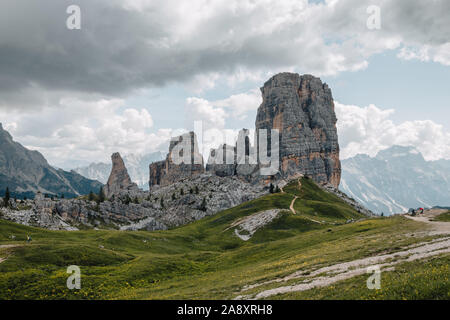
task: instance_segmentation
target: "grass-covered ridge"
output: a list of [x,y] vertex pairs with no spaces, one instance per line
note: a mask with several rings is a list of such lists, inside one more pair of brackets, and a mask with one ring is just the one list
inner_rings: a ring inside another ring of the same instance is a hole
[[[0,245],[15,244],[19,247],[0,249],[0,258],[7,258],[0,266],[0,299],[207,299],[231,299],[240,294],[243,287],[284,276],[299,270],[308,270],[318,265],[323,266],[381,253],[392,252],[401,247],[425,240],[410,235],[421,229],[421,224],[401,217],[383,218],[367,218],[354,223],[345,223],[350,219],[358,220],[364,217],[335,196],[320,189],[311,180],[302,178],[300,190],[296,180],[284,188],[284,193],[270,194],[185,226],[166,231],[144,232],[135,232],[88,230],[74,232],[52,231],[24,226],[0,220]],[[268,209],[283,209],[279,217],[258,231],[246,242],[236,237],[231,224],[239,219]],[[82,289],[71,291],[66,288],[66,267],[73,264],[80,266],[82,274]],[[296,195],[295,216],[288,208]],[[25,244],[26,234],[32,235],[33,243]],[[320,297],[324,292],[313,292],[308,298]]]
[[450,211],[446,211],[448,212],[445,212],[441,214],[432,220],[436,221],[449,222],[450,222]]

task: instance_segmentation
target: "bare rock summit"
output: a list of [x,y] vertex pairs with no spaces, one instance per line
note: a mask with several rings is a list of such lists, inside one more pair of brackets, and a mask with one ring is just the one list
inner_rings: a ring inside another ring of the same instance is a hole
[[124,191],[137,191],[138,189],[137,184],[133,183],[130,177],[126,168],[123,160],[119,153],[114,153],[111,158],[112,160],[112,169],[107,183],[104,190],[105,196],[109,198],[113,195],[119,194]]
[[263,101],[258,110],[255,124],[257,132],[261,129],[279,129],[279,145],[280,167],[278,177],[285,179],[301,174],[309,176],[319,183],[329,183],[337,188],[341,178],[341,164],[339,158],[339,148],[336,124],[337,121],[331,89],[318,78],[311,75],[301,75],[294,73],[280,73],[268,80],[261,89]]
[[167,186],[184,179],[191,179],[203,173],[204,173],[204,163],[202,155],[199,152],[197,138],[195,132],[190,132],[170,140],[169,152],[165,160],[150,164],[149,171],[149,183],[150,191],[156,187],[162,187]]

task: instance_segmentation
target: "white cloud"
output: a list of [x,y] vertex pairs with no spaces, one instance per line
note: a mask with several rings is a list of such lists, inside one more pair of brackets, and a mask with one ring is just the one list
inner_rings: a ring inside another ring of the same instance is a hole
[[186,113],[188,120],[192,122],[197,121],[202,121],[203,125],[205,129],[214,128],[224,128],[226,119],[228,116],[224,109],[219,107],[216,107],[207,100],[205,99],[195,97],[191,97],[186,99]]
[[[48,90],[68,90],[87,93],[92,92],[116,96],[126,94],[136,89],[164,85],[175,81],[183,83],[197,93],[210,89],[221,79],[233,85],[281,69],[314,74],[318,76],[335,75],[341,72],[361,70],[367,67],[369,57],[387,50],[400,49],[399,58],[423,59],[423,55],[411,52],[427,51],[426,56],[431,60],[449,66],[450,25],[448,19],[450,1],[394,0],[375,1],[381,8],[381,30],[369,30],[365,24],[368,18],[367,7],[374,4],[374,0],[347,0],[312,3],[306,0],[218,0],[214,1],[196,0],[185,1],[173,0],[102,0],[94,1],[80,0],[86,14],[86,26],[74,35],[60,26],[62,3],[57,6],[50,0],[44,0],[34,3],[12,0],[5,0],[0,15],[0,33],[3,64],[0,64],[0,80],[3,92],[0,104],[7,106],[14,99],[17,106],[23,98],[10,94],[11,90],[16,93],[23,92],[39,95],[41,91],[26,90],[34,86]],[[34,61],[32,68],[22,61]],[[99,15],[102,19],[90,19]]]
[[200,74],[196,75],[190,80],[185,84],[186,89],[195,93],[196,94],[200,94],[208,90],[212,89],[216,86],[216,82],[220,77],[221,76],[217,73],[213,72],[213,73],[204,74]]
[[186,103],[186,113],[188,117],[188,121],[202,121],[205,129],[213,128],[217,128],[221,129],[225,127],[227,118],[232,118],[240,120],[246,119],[249,113],[257,110],[262,101],[261,94],[259,89],[255,89],[244,93],[236,94],[224,99],[212,101],[207,100],[202,98],[194,97],[187,98]]
[[[196,95],[215,88],[221,82],[233,88],[243,82],[262,82],[278,71],[294,71],[322,76],[367,68],[369,56],[389,50],[398,50],[399,59],[416,59],[450,65],[450,26],[448,19],[450,1],[394,0],[380,1],[382,25],[380,30],[368,30],[366,26],[367,8],[374,0],[350,0],[332,1],[316,4],[303,0],[219,0],[215,1],[195,0],[181,2],[177,0],[116,0],[80,1],[90,26],[75,33],[61,27],[62,5],[45,0],[34,3],[12,0],[4,0],[4,10],[0,11],[0,52],[0,117],[17,139],[40,150],[55,164],[71,158],[91,160],[105,159],[113,151],[147,152],[159,148],[166,150],[166,143],[173,131],[167,128],[151,134],[153,119],[147,110],[126,107],[122,98],[139,89],[181,82]],[[337,111],[345,109],[346,113],[340,115],[339,129],[343,156],[350,156],[358,152],[373,153],[394,143],[417,145],[427,158],[449,157],[448,136],[441,126],[430,121],[405,122],[399,125],[389,119],[393,111],[384,111],[374,106],[364,108],[337,105]],[[193,96],[186,101],[187,114],[191,119],[204,121],[205,129],[224,128],[231,117],[241,121],[259,106],[261,97],[258,89],[219,100],[209,100]],[[23,61],[33,61],[33,67]],[[102,19],[88,19],[99,15]],[[26,114],[15,110],[26,110]]]
[[28,147],[42,152],[49,162],[55,165],[64,166],[72,161],[109,161],[109,155],[117,151],[125,154],[130,153],[145,153],[167,148],[167,143],[174,132],[172,129],[162,129],[152,133],[153,119],[146,109],[127,108],[123,110],[124,101],[120,99],[104,99],[93,101],[84,101],[72,98],[63,98],[58,107],[46,107],[39,111],[26,113],[0,111],[0,119],[6,119],[3,124],[6,130],[10,131],[14,139]]
[[370,105],[366,107],[360,107],[352,105],[345,105],[335,102],[336,112],[338,119],[337,125],[341,150],[341,158],[343,159],[355,156],[357,154],[367,154],[373,157],[381,150],[388,148],[394,145],[409,146],[414,146],[421,152],[426,160],[450,159],[450,132],[445,131],[443,126],[430,120],[418,121],[406,121],[399,124],[394,123],[390,118],[394,112],[394,109],[382,110],[374,105]]
[[212,102],[214,106],[231,109],[231,116],[237,119],[242,120],[246,118],[249,112],[257,110],[260,105],[262,101],[261,93],[259,89],[255,89],[248,92],[234,95],[233,95],[225,99]]

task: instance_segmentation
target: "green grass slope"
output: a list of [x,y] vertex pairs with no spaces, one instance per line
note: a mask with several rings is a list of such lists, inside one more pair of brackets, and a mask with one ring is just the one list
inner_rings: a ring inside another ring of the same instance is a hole
[[[316,265],[324,266],[381,253],[392,252],[402,247],[431,238],[419,238],[405,235],[419,231],[423,225],[402,217],[380,218],[366,218],[335,196],[323,191],[310,180],[303,177],[300,190],[296,180],[284,188],[284,193],[270,194],[188,225],[167,231],[135,232],[88,230],[74,232],[52,231],[24,226],[0,220],[0,256],[7,259],[0,264],[0,299],[231,299],[240,294],[243,287],[284,276],[299,270],[306,270]],[[257,231],[249,241],[243,241],[235,236],[231,223],[247,216],[268,209],[283,209],[278,218]],[[82,274],[80,290],[69,290],[66,286],[68,275],[66,271],[69,265],[79,265]],[[292,295],[285,298],[356,298],[317,290],[309,290],[301,295]],[[446,286],[438,288],[432,297],[444,298],[449,290],[448,281]],[[382,296],[359,296],[363,298],[399,298],[397,290]],[[417,298],[417,293],[402,293],[401,298]],[[294,204],[295,215],[288,209],[295,196],[299,197]],[[32,244],[25,244],[27,233],[33,236]],[[343,286],[351,287],[355,284],[348,280]],[[359,220],[354,223],[345,223],[350,219]],[[18,247],[1,247],[13,244]]]
[[439,215],[432,220],[434,221],[439,221],[446,222],[450,222],[450,211],[446,211],[448,212],[445,212]]

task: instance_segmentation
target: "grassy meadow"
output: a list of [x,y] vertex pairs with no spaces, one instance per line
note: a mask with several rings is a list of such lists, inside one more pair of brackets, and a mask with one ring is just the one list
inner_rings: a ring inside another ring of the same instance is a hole
[[[288,275],[299,270],[308,270],[377,254],[394,252],[405,246],[432,239],[431,236],[414,236],[425,226],[400,216],[366,218],[334,195],[323,191],[310,180],[302,177],[300,190],[296,180],[284,188],[284,193],[270,194],[185,226],[166,231],[144,231],[128,232],[113,230],[51,231],[0,220],[0,245],[18,245],[0,249],[0,258],[7,259],[0,264],[0,299],[232,299],[241,294],[244,286],[260,283]],[[339,282],[332,286],[271,297],[281,299],[449,299],[450,286],[448,280],[449,255],[444,255],[430,260],[400,264],[394,271],[382,273],[386,283],[381,290],[368,290],[365,286],[367,276],[357,277]],[[283,210],[278,218],[256,232],[249,241],[241,241],[229,226],[238,219],[260,211],[275,208]],[[66,271],[71,264],[81,268],[81,290],[69,290],[66,285],[68,275]],[[298,197],[294,205],[295,215],[288,210],[294,196]],[[28,233],[33,239],[32,243],[25,243]],[[251,293],[262,288],[247,289],[244,294]],[[271,288],[277,284],[266,284],[263,288]],[[357,222],[348,223],[350,218]]]

